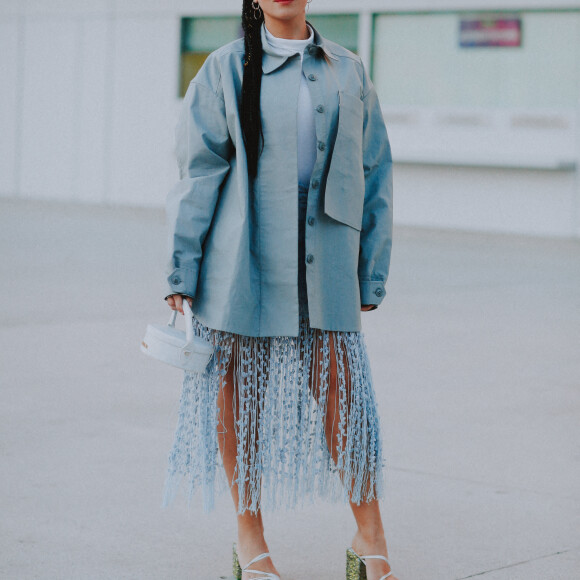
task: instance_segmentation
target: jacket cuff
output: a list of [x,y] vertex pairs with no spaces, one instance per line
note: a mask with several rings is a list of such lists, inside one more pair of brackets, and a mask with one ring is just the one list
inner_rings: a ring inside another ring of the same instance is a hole
[[386,293],[385,290],[385,283],[380,280],[375,281],[359,281],[360,289],[361,305],[379,305],[382,301]]
[[168,296],[172,294],[184,294],[194,298],[196,284],[197,286],[197,270],[195,270],[184,268],[175,268],[167,277],[168,286],[167,287]]
[[[165,296],[164,300],[166,301],[169,297],[174,295],[176,293],[172,293]],[[187,296],[193,299],[195,297],[191,296],[187,295],[188,294],[184,294],[182,295]]]

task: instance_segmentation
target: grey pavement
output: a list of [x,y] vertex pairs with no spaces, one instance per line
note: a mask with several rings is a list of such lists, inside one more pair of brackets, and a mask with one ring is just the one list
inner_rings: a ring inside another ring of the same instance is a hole
[[[362,315],[385,439],[387,496],[381,503],[392,566],[400,580],[555,580],[580,579],[580,241],[574,241],[396,227],[388,295],[379,310]],[[170,311],[163,300],[164,218],[161,210],[98,207],[22,200],[0,200],[0,441],[2,490],[0,497],[0,577],[8,579],[216,579],[230,574],[231,542],[236,538],[233,505],[227,493],[218,498],[215,512],[204,514],[195,496],[189,511],[182,495],[170,509],[161,509],[161,492],[177,414],[182,372],[145,357],[138,349],[147,322],[165,322]],[[354,533],[354,520],[347,505],[321,501],[299,510],[264,513],[269,546],[284,580],[335,580],[344,578],[344,553]]]

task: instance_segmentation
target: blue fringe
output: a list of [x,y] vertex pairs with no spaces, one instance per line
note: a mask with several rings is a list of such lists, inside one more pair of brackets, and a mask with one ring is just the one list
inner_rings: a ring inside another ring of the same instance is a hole
[[[237,440],[237,460],[234,481],[238,485],[239,499],[238,514],[247,510],[291,508],[316,498],[357,502],[383,498],[384,493],[382,437],[370,367],[363,334],[358,332],[325,331],[310,328],[307,316],[300,316],[299,337],[248,337],[207,328],[194,317],[194,331],[215,345],[215,353],[204,374],[185,372],[177,425],[163,495],[163,508],[171,505],[183,480],[189,503],[196,491],[201,489],[204,513],[214,509],[214,498],[229,488],[218,446],[218,435],[225,428],[221,425],[216,398],[232,358],[235,363],[234,386],[238,396],[233,398]],[[337,364],[338,410],[332,440],[336,443],[337,463],[333,461],[326,442],[325,421],[329,391],[331,335]]]

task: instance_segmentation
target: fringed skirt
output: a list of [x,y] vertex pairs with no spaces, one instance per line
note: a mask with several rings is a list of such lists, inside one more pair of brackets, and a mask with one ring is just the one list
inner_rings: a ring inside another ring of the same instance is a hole
[[[204,512],[213,510],[215,496],[237,484],[239,513],[249,510],[291,508],[319,497],[334,501],[341,499],[357,503],[383,497],[383,459],[381,430],[364,335],[360,332],[329,331],[311,328],[309,324],[304,269],[299,267],[299,291],[300,319],[298,336],[250,337],[208,328],[194,317],[194,332],[213,343],[215,350],[205,374],[185,372],[177,426],[164,489],[163,506],[169,506],[179,487],[184,485],[189,501],[197,490],[202,492]],[[235,470],[230,482],[226,476],[220,445],[224,448],[226,435],[234,431],[235,435]],[[302,230],[305,217],[305,192],[300,190],[300,226]],[[299,256],[304,257],[303,240],[299,247]]]

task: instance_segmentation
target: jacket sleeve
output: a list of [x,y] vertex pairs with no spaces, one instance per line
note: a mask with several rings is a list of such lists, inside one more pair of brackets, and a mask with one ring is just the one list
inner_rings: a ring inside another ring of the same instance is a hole
[[176,150],[180,179],[166,197],[166,213],[168,233],[167,296],[180,293],[194,298],[202,255],[202,247],[213,217],[222,184],[230,168],[229,160],[233,145],[230,140],[226,120],[224,100],[210,88],[194,79],[189,86],[183,101],[176,130]]
[[393,188],[391,148],[377,93],[363,66],[364,76],[363,96],[364,112],[363,139],[363,160],[365,180],[365,194],[362,225],[361,229],[358,273],[361,298],[361,304],[379,306],[385,295],[385,285],[389,271],[392,242],[393,210]]

